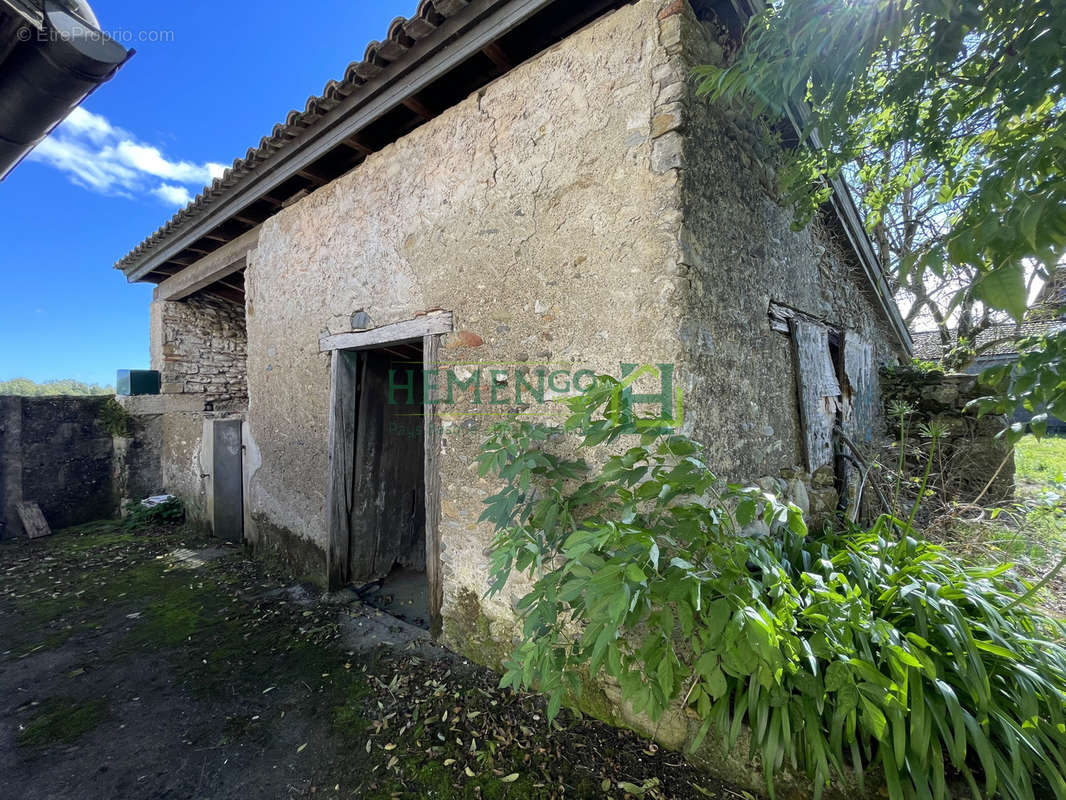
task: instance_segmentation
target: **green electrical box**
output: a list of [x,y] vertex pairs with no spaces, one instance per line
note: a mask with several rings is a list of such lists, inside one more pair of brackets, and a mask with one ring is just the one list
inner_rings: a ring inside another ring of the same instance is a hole
[[125,396],[138,395],[156,395],[160,393],[161,380],[159,371],[149,370],[118,370],[116,384],[116,394]]

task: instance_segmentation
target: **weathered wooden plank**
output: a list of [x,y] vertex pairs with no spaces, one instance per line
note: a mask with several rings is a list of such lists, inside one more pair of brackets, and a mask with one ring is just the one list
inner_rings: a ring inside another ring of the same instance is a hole
[[16,507],[18,514],[28,538],[35,539],[50,535],[52,532],[37,502],[19,502]]
[[808,470],[813,472],[820,467],[833,461],[832,435],[838,412],[838,406],[841,393],[829,347],[827,327],[795,316],[789,320],[791,331],[804,446]]
[[335,591],[348,583],[348,576],[354,452],[358,379],[357,373],[358,357],[355,352],[333,351],[331,361],[331,396],[328,429],[329,455],[329,478],[327,486],[327,508],[329,537],[327,557],[329,587]]
[[[384,576],[397,564],[419,571],[425,570],[424,443],[422,389],[423,378],[421,364],[413,365],[402,357],[398,359],[379,351],[368,354],[383,378],[384,394],[375,399],[380,407],[382,453],[376,476],[378,517],[374,573]],[[393,385],[397,390],[390,396],[388,388]],[[388,377],[395,370],[395,378]]]
[[[428,589],[428,610],[432,636],[438,637],[442,628],[443,580],[440,556],[441,484],[440,466],[441,428],[437,404],[424,403],[424,435],[426,574]],[[440,335],[426,335],[423,340],[423,368],[427,371],[437,369],[441,342]]]
[[[422,424],[421,365],[416,370],[379,350],[362,353],[355,456],[350,555],[351,580],[356,583],[386,578],[397,564],[421,572],[425,567],[424,446]],[[390,391],[392,370],[397,372],[394,391]]]
[[392,343],[421,339],[426,336],[450,332],[453,330],[453,315],[449,310],[431,313],[414,319],[382,326],[368,330],[347,332],[327,335],[320,338],[320,352],[343,349],[348,350],[366,349]]
[[383,447],[379,405],[377,401],[384,390],[383,377],[367,363],[370,353],[359,353],[359,394],[356,409],[356,423],[352,499],[349,527],[350,531],[349,567],[350,581],[360,584],[382,577],[374,572],[377,541],[378,517],[376,503],[376,478]]
[[844,383],[842,394],[844,403],[843,414],[843,427],[849,438],[858,443],[872,443],[874,422],[877,399],[877,375],[874,364],[872,344],[857,332],[847,331],[844,334],[843,351],[843,363]]
[[220,279],[245,268],[247,253],[257,246],[260,228],[256,227],[208,254],[158,285],[154,294],[156,300],[180,300],[206,287]]
[[788,322],[795,316],[794,310],[786,306],[771,301],[768,310],[768,314],[771,330],[780,333],[791,335],[791,329]]

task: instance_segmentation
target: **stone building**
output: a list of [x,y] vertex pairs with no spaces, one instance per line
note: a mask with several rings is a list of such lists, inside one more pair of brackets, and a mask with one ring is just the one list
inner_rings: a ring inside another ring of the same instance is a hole
[[794,233],[791,213],[776,198],[774,137],[746,114],[696,98],[692,67],[727,58],[741,24],[729,3],[652,0],[424,0],[412,18],[395,20],[360,61],[289,117],[175,217],[117,264],[130,280],[158,283],[152,308],[152,367],[162,372],[162,473],[165,485],[216,526],[233,503],[241,504],[237,530],[222,530],[308,579],[335,586],[421,571],[430,622],[449,646],[488,661],[491,643],[511,643],[514,615],[506,597],[485,601],[489,528],[476,522],[493,485],[471,469],[489,414],[549,412],[548,400],[599,373],[623,376],[636,365],[655,365],[638,389],[672,412],[680,389],[684,432],[706,443],[716,472],[743,480],[832,471],[832,428],[839,423],[860,447],[872,434],[877,407],[876,368],[908,354],[909,339],[844,186],[807,229]]

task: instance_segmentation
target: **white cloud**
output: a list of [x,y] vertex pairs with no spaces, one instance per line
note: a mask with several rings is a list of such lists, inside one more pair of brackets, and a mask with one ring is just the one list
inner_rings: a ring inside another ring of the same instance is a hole
[[115,134],[115,130],[105,117],[88,111],[79,106],[71,112],[63,123],[67,130],[79,133],[92,140],[99,142]]
[[128,132],[111,124],[105,117],[78,107],[43,141],[30,154],[29,159],[47,164],[65,173],[73,183],[102,194],[132,197],[150,195],[171,206],[186,205],[199,188],[222,174],[225,166],[212,162],[200,164],[187,161],[168,159],[158,148],[142,142]]
[[166,203],[170,205],[184,206],[190,202],[192,198],[191,192],[186,187],[164,183],[152,190],[152,194],[158,197]]

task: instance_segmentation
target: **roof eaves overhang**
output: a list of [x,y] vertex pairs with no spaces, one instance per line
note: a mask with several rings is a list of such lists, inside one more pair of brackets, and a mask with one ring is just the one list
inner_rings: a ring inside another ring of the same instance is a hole
[[[397,107],[455,67],[557,0],[473,0],[458,12],[442,21],[433,33],[416,43],[401,57],[387,66],[383,73],[365,83],[308,127],[298,130],[283,148],[264,159],[262,167],[236,176],[224,176],[221,181],[222,190],[191,222],[177,221],[177,231],[171,236],[162,231],[116,264],[131,282],[141,280],[247,206],[265,196],[293,175],[358,133],[361,129]],[[195,213],[193,204],[186,213]]]
[[5,7],[16,14],[26,22],[33,26],[38,31],[43,28],[44,20],[43,4],[37,4],[29,2],[25,0],[0,0],[0,12]]
[[[838,177],[829,181],[833,191],[830,202],[862,267],[863,271],[892,330],[904,352],[909,356],[913,355],[913,342],[885,276],[849,186],[842,178]],[[764,8],[763,0],[730,0],[733,9],[744,23]],[[809,116],[808,108],[798,104],[790,104],[788,112],[789,120],[798,137],[802,136]],[[806,136],[811,145],[816,148],[822,146],[817,131],[812,131]]]

